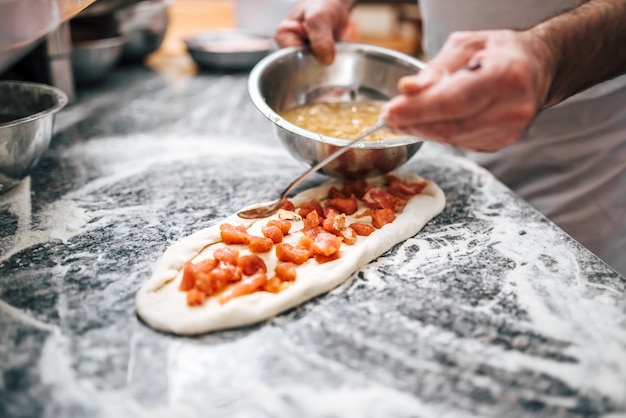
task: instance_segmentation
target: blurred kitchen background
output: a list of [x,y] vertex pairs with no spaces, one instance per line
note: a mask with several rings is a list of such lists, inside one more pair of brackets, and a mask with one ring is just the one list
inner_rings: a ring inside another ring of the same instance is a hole
[[[184,40],[203,32],[229,28],[236,28],[271,36],[275,25],[295,3],[295,0],[1,0],[0,4],[0,79],[43,82],[60,88],[68,94],[70,102],[75,99],[77,91],[100,83],[121,65],[144,65],[159,73],[193,73],[205,70],[197,65],[187,52]],[[383,46],[420,57],[421,23],[416,0],[394,0],[384,1],[362,0],[354,9],[345,36],[346,40]]]

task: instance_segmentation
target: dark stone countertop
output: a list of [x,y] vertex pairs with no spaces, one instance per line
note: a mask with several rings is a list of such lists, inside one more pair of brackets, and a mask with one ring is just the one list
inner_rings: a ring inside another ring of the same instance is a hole
[[[149,277],[157,259],[171,243],[214,223],[250,203],[270,198],[305,168],[282,149],[269,124],[248,101],[244,75],[199,74],[184,76],[154,73],[144,68],[121,68],[101,86],[81,92],[79,101],[58,114],[53,144],[31,177],[0,197],[0,417],[330,417],[591,416],[626,413],[626,281],[484,171],[446,149],[428,144],[401,170],[414,171],[437,182],[448,197],[445,211],[414,237],[398,245],[354,274],[344,285],[280,316],[252,327],[194,337],[178,337],[153,331],[138,320],[133,307],[136,291]],[[317,175],[310,184],[325,180]]]

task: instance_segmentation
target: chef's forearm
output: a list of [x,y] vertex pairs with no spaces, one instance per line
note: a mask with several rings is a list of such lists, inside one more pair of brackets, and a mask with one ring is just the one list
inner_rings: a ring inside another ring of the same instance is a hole
[[626,0],[590,0],[578,7],[542,23],[528,31],[547,46],[545,59],[547,71],[552,71],[554,75],[545,106],[553,105],[572,95],[603,81],[613,78],[626,72]]

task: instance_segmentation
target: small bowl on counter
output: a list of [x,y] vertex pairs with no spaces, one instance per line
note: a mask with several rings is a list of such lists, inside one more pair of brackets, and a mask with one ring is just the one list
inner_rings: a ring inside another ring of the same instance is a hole
[[73,40],[71,58],[72,66],[75,82],[79,85],[84,85],[93,84],[102,81],[119,63],[125,42],[125,40],[121,35],[102,39],[83,39]]
[[189,54],[200,68],[213,71],[236,72],[248,71],[261,60],[276,49],[273,40],[267,36],[235,29],[227,29],[215,31],[203,32],[184,41]]
[[[337,138],[308,130],[287,120],[284,116],[284,111],[309,103],[352,102],[383,102],[398,94],[397,83],[402,76],[415,74],[425,67],[424,62],[399,52],[377,46],[353,43],[338,43],[336,47],[336,57],[331,65],[321,64],[307,47],[295,47],[278,50],[261,60],[252,70],[248,78],[248,92],[251,100],[260,112],[272,123],[276,133],[282,144],[298,160],[310,166],[315,165],[337,149],[347,143],[349,138]],[[387,173],[403,165],[420,149],[423,141],[419,138],[402,136],[393,138],[362,141],[320,170],[321,174],[348,179],[373,177]]]
[[170,0],[141,0],[121,8],[115,12],[115,16],[119,25],[119,31],[125,38],[121,59],[124,62],[140,62],[153,52],[157,51],[163,42],[169,22],[168,8],[172,1]]
[[54,115],[68,103],[68,96],[58,88],[38,83],[6,81],[0,81],[0,194],[18,185],[32,170],[36,166],[44,152],[48,149],[52,135]]

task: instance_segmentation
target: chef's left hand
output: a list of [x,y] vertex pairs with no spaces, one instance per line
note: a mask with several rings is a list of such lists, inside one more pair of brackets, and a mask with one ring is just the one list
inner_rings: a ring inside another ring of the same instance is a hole
[[[545,44],[528,32],[505,30],[458,32],[451,35],[439,54],[430,61],[426,69],[415,75],[403,77],[398,84],[400,95],[389,101],[382,110],[390,129],[394,132],[408,134],[475,151],[496,151],[520,139],[546,100],[555,71],[554,60]],[[472,71],[467,69],[472,67],[479,67]]]

